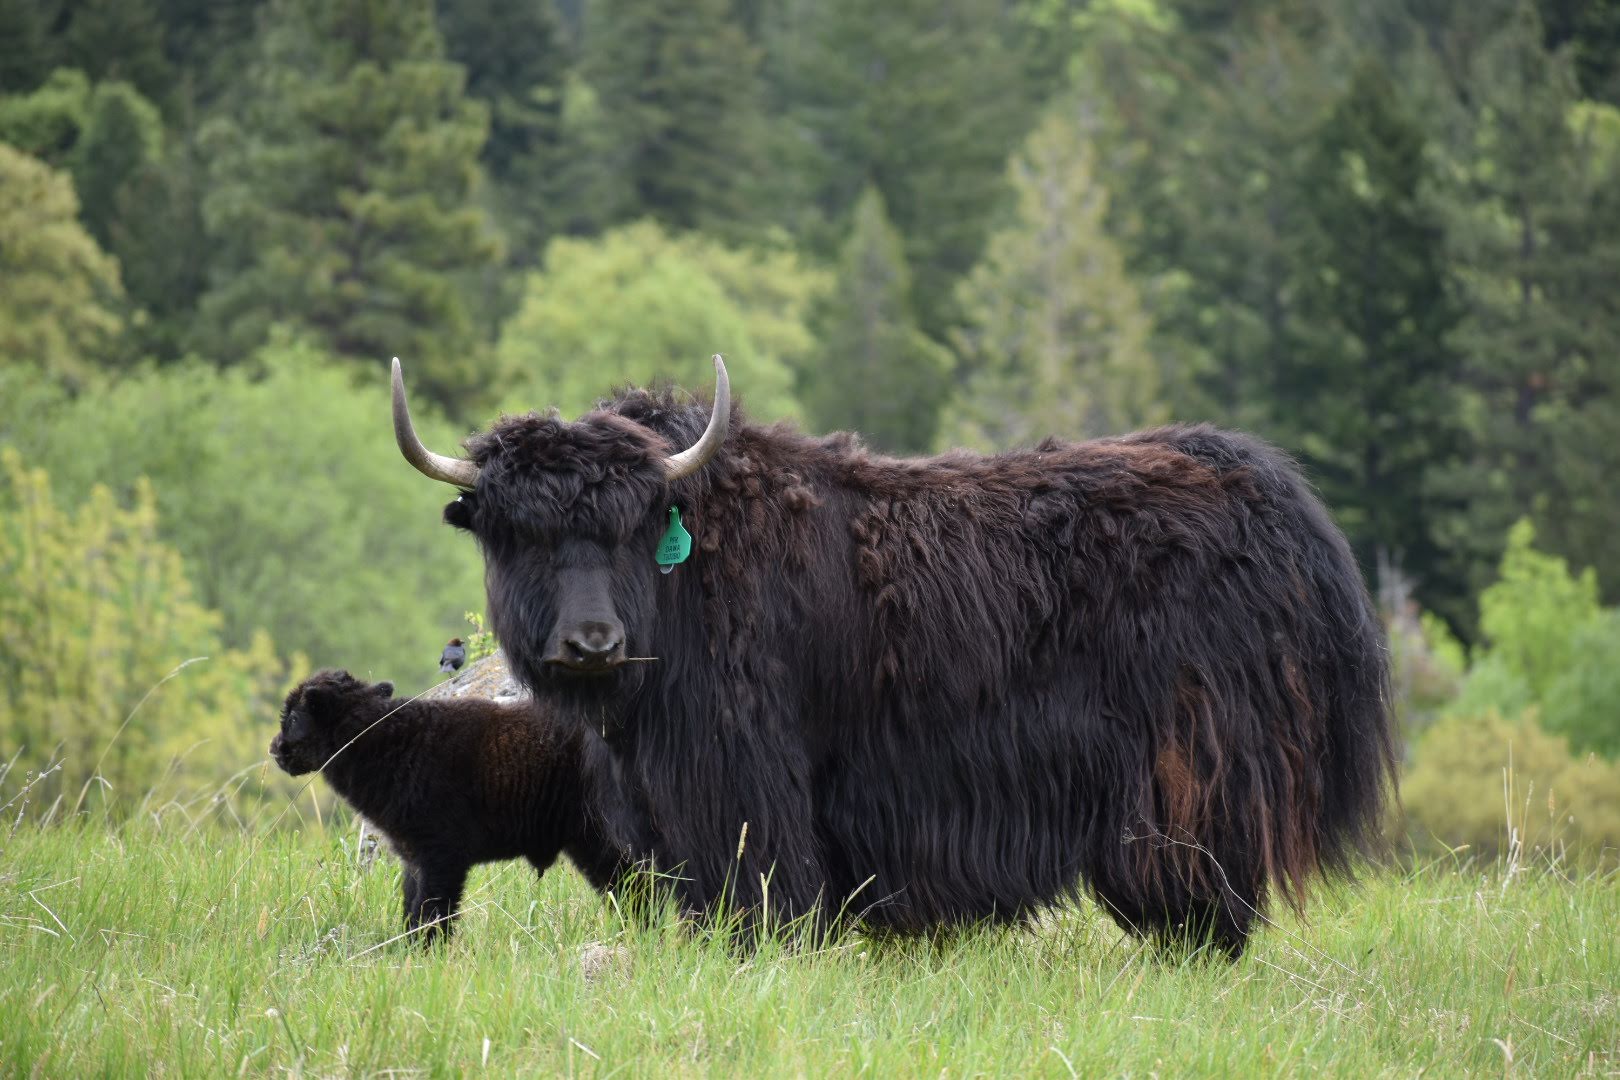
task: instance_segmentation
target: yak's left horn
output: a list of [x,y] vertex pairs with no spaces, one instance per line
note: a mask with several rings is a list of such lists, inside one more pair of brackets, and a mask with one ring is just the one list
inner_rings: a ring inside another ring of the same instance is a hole
[[405,459],[420,472],[429,478],[467,489],[475,487],[479,474],[479,466],[472,461],[444,456],[428,450],[422,443],[415,432],[407,403],[399,358],[395,357],[392,362],[392,408],[394,429],[397,443]]
[[704,432],[693,446],[666,459],[666,479],[671,482],[690,475],[702,468],[719,450],[726,437],[730,420],[729,378],[721,355],[715,354],[712,359],[716,370],[716,384],[712,414]]

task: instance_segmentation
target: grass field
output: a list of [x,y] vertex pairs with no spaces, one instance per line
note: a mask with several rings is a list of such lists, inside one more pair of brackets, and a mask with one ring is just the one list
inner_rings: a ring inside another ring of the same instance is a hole
[[398,940],[398,870],[390,859],[359,869],[346,819],[270,829],[149,815],[125,825],[18,826],[0,838],[0,1072],[9,1075],[317,1075],[576,1074],[599,1075],[1298,1075],[1620,1075],[1620,879],[1449,865],[1381,876],[1317,899],[1306,922],[1280,916],[1239,963],[1167,960],[1127,939],[1091,907],[1057,912],[1031,930],[980,930],[937,942],[875,943],[856,937],[814,952],[770,945],[746,959],[671,922],[651,929],[628,926],[570,870],[558,868],[539,882],[518,863],[475,871],[457,940],[432,954]]

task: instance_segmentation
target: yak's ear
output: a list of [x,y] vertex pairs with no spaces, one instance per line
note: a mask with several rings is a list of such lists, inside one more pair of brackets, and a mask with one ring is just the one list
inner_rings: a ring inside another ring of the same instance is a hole
[[390,681],[383,681],[373,685],[372,690],[375,695],[384,698],[392,698],[395,688],[394,684]]

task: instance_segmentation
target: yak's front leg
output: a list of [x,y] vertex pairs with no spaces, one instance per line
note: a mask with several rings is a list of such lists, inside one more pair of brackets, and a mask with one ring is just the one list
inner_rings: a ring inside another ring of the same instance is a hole
[[407,865],[403,883],[406,928],[409,933],[419,933],[424,944],[430,943],[441,937],[448,938],[452,929],[451,922],[457,913],[464,888],[468,869],[465,865],[438,865],[417,863]]

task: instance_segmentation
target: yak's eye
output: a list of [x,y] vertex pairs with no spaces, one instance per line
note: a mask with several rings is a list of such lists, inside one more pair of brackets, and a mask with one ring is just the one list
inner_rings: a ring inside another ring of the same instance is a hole
[[455,500],[445,506],[443,513],[443,520],[453,527],[466,531],[472,531],[473,496],[469,494],[462,494]]

